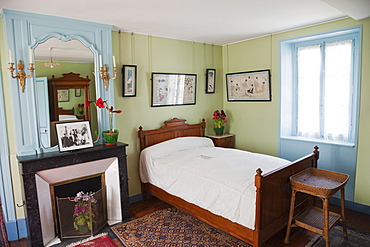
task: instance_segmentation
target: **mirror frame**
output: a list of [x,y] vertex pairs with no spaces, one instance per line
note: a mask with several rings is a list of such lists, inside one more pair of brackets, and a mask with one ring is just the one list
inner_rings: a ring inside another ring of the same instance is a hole
[[[112,80],[109,81],[110,86],[105,91],[104,84],[99,75],[99,55],[102,55],[103,62],[110,68],[112,68],[112,25],[102,24],[59,17],[50,16],[11,10],[3,9],[2,14],[4,21],[6,38],[7,50],[12,49],[13,53],[13,61],[17,61],[22,60],[25,65],[25,71],[28,76],[28,70],[30,57],[29,49],[34,49],[40,44],[53,37],[63,41],[68,41],[73,39],[78,40],[92,51],[94,55],[94,65],[96,89],[96,98],[100,97],[110,102],[114,102],[114,89]],[[47,148],[42,147],[40,136],[37,110],[36,106],[37,102],[35,86],[36,77],[34,72],[33,77],[26,80],[24,94],[21,90],[18,81],[9,76],[12,98],[15,133],[18,156],[28,155],[54,151],[58,151],[57,147]],[[101,130],[109,129],[109,122],[108,115],[98,111],[97,113],[99,134],[98,143],[102,143]],[[35,58],[31,58],[33,62]]]

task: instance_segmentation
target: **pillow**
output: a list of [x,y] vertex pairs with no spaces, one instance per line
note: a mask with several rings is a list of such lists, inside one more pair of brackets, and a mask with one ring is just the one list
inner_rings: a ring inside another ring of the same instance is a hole
[[74,120],[75,120],[78,118],[74,115],[59,115],[59,121]]
[[175,152],[190,149],[204,147],[214,147],[213,141],[209,138],[205,137],[181,137],[162,142],[151,146],[144,149],[141,153],[141,159],[143,158],[150,161],[167,156]]

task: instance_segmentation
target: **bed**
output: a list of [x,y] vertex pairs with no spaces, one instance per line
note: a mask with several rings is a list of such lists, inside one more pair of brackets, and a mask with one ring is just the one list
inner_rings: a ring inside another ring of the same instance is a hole
[[70,109],[64,109],[59,107],[58,110],[58,120],[61,121],[77,120],[78,119],[74,112],[75,112],[74,108]]
[[[235,215],[241,216],[236,219],[229,215],[224,215],[211,207],[197,204],[182,193],[178,194],[171,188],[164,187],[161,183],[147,177],[151,168],[144,169],[143,160],[149,160],[153,157],[141,158],[140,167],[143,199],[145,200],[148,193],[196,217],[213,226],[238,238],[255,247],[259,246],[287,226],[291,192],[290,188],[289,177],[294,174],[309,167],[317,167],[317,161],[319,156],[318,147],[314,147],[314,152],[293,162],[291,162],[277,158],[280,164],[278,167],[268,167],[265,173],[259,168],[267,165],[259,163],[254,165],[257,169],[248,180],[252,181],[248,192],[242,188],[237,189],[250,196],[252,188],[253,196],[252,210],[243,204],[244,197],[236,194],[226,199],[239,208]],[[183,176],[173,175],[172,165],[186,166],[187,153],[174,152],[178,157],[178,164],[173,164],[173,159],[167,160],[167,152],[156,148],[163,145],[166,150],[176,149],[180,140],[180,145],[188,146],[189,139],[199,140],[202,146],[195,146],[194,151],[184,148],[185,152],[190,152],[189,156],[194,155],[203,160],[205,169],[209,172],[211,163],[218,164],[218,160],[212,160],[217,155],[205,152],[213,149],[217,149],[216,153],[224,152],[224,148],[208,147],[210,146],[205,137],[205,129],[206,125],[204,119],[199,124],[186,124],[186,120],[174,118],[165,122],[159,129],[145,130],[140,125],[138,133],[140,141],[141,156],[145,156],[151,149],[149,153],[160,158],[164,157],[162,164],[156,162],[156,166],[160,167],[164,165],[169,165],[163,168],[167,173],[176,178],[173,183],[180,181]],[[302,194],[297,197],[295,214],[301,212],[309,206],[309,198]],[[208,177],[198,179],[203,185],[196,188],[213,187]],[[185,194],[187,189],[194,191],[193,180],[183,189]],[[252,222],[243,222],[244,214],[248,214],[252,217]],[[219,195],[231,194],[222,189],[218,188]],[[229,149],[233,154],[243,151]],[[235,197],[240,204],[231,200]],[[224,169],[225,177],[230,176]],[[208,197],[208,192],[201,191]],[[272,160],[272,157],[261,156]],[[181,171],[185,174],[190,172]]]

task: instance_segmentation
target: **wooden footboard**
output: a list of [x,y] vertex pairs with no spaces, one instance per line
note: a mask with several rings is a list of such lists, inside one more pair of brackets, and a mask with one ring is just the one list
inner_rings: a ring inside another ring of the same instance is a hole
[[[255,178],[256,194],[256,209],[255,228],[251,229],[214,214],[202,208],[170,194],[159,188],[148,183],[142,183],[143,199],[146,192],[174,206],[227,233],[240,239],[253,246],[258,247],[281,230],[286,227],[288,219],[291,191],[289,177],[294,174],[309,167],[317,167],[317,161],[319,157],[318,147],[316,147],[313,153],[280,168],[265,174],[259,168],[256,172]],[[141,150],[156,143],[182,136],[204,136],[205,123],[204,120],[199,124],[191,125],[185,124],[185,120],[174,119],[166,122],[164,127],[154,130],[143,131],[142,127],[139,128],[139,134]],[[297,204],[295,212],[297,214],[303,210],[308,206],[308,197],[303,195],[299,195],[296,200]]]
[[[255,177],[256,195],[256,217],[255,230],[260,232],[259,234],[259,239],[254,240],[262,243],[266,241],[281,230],[286,227],[288,219],[291,194],[290,182],[289,179],[292,175],[310,167],[317,167],[317,161],[319,157],[318,147],[315,145],[313,153],[295,161],[288,165],[265,174],[261,174],[261,170],[257,170],[257,173]],[[297,195],[296,204],[297,205],[295,212],[297,214],[301,212],[309,206],[308,197],[302,194]]]

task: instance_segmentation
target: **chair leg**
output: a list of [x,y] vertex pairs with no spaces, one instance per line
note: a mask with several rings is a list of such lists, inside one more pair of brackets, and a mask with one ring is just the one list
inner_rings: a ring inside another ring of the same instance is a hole
[[323,198],[323,212],[324,216],[323,229],[323,238],[325,239],[326,243],[326,247],[330,247],[329,236],[329,200],[327,198]]
[[341,190],[341,214],[343,230],[343,234],[346,239],[348,238],[346,223],[345,216],[345,202],[344,187]]
[[288,222],[286,236],[284,240],[284,243],[287,244],[289,243],[290,234],[292,226],[293,214],[294,216],[295,199],[296,191],[294,190],[292,190],[291,198],[290,209]]

